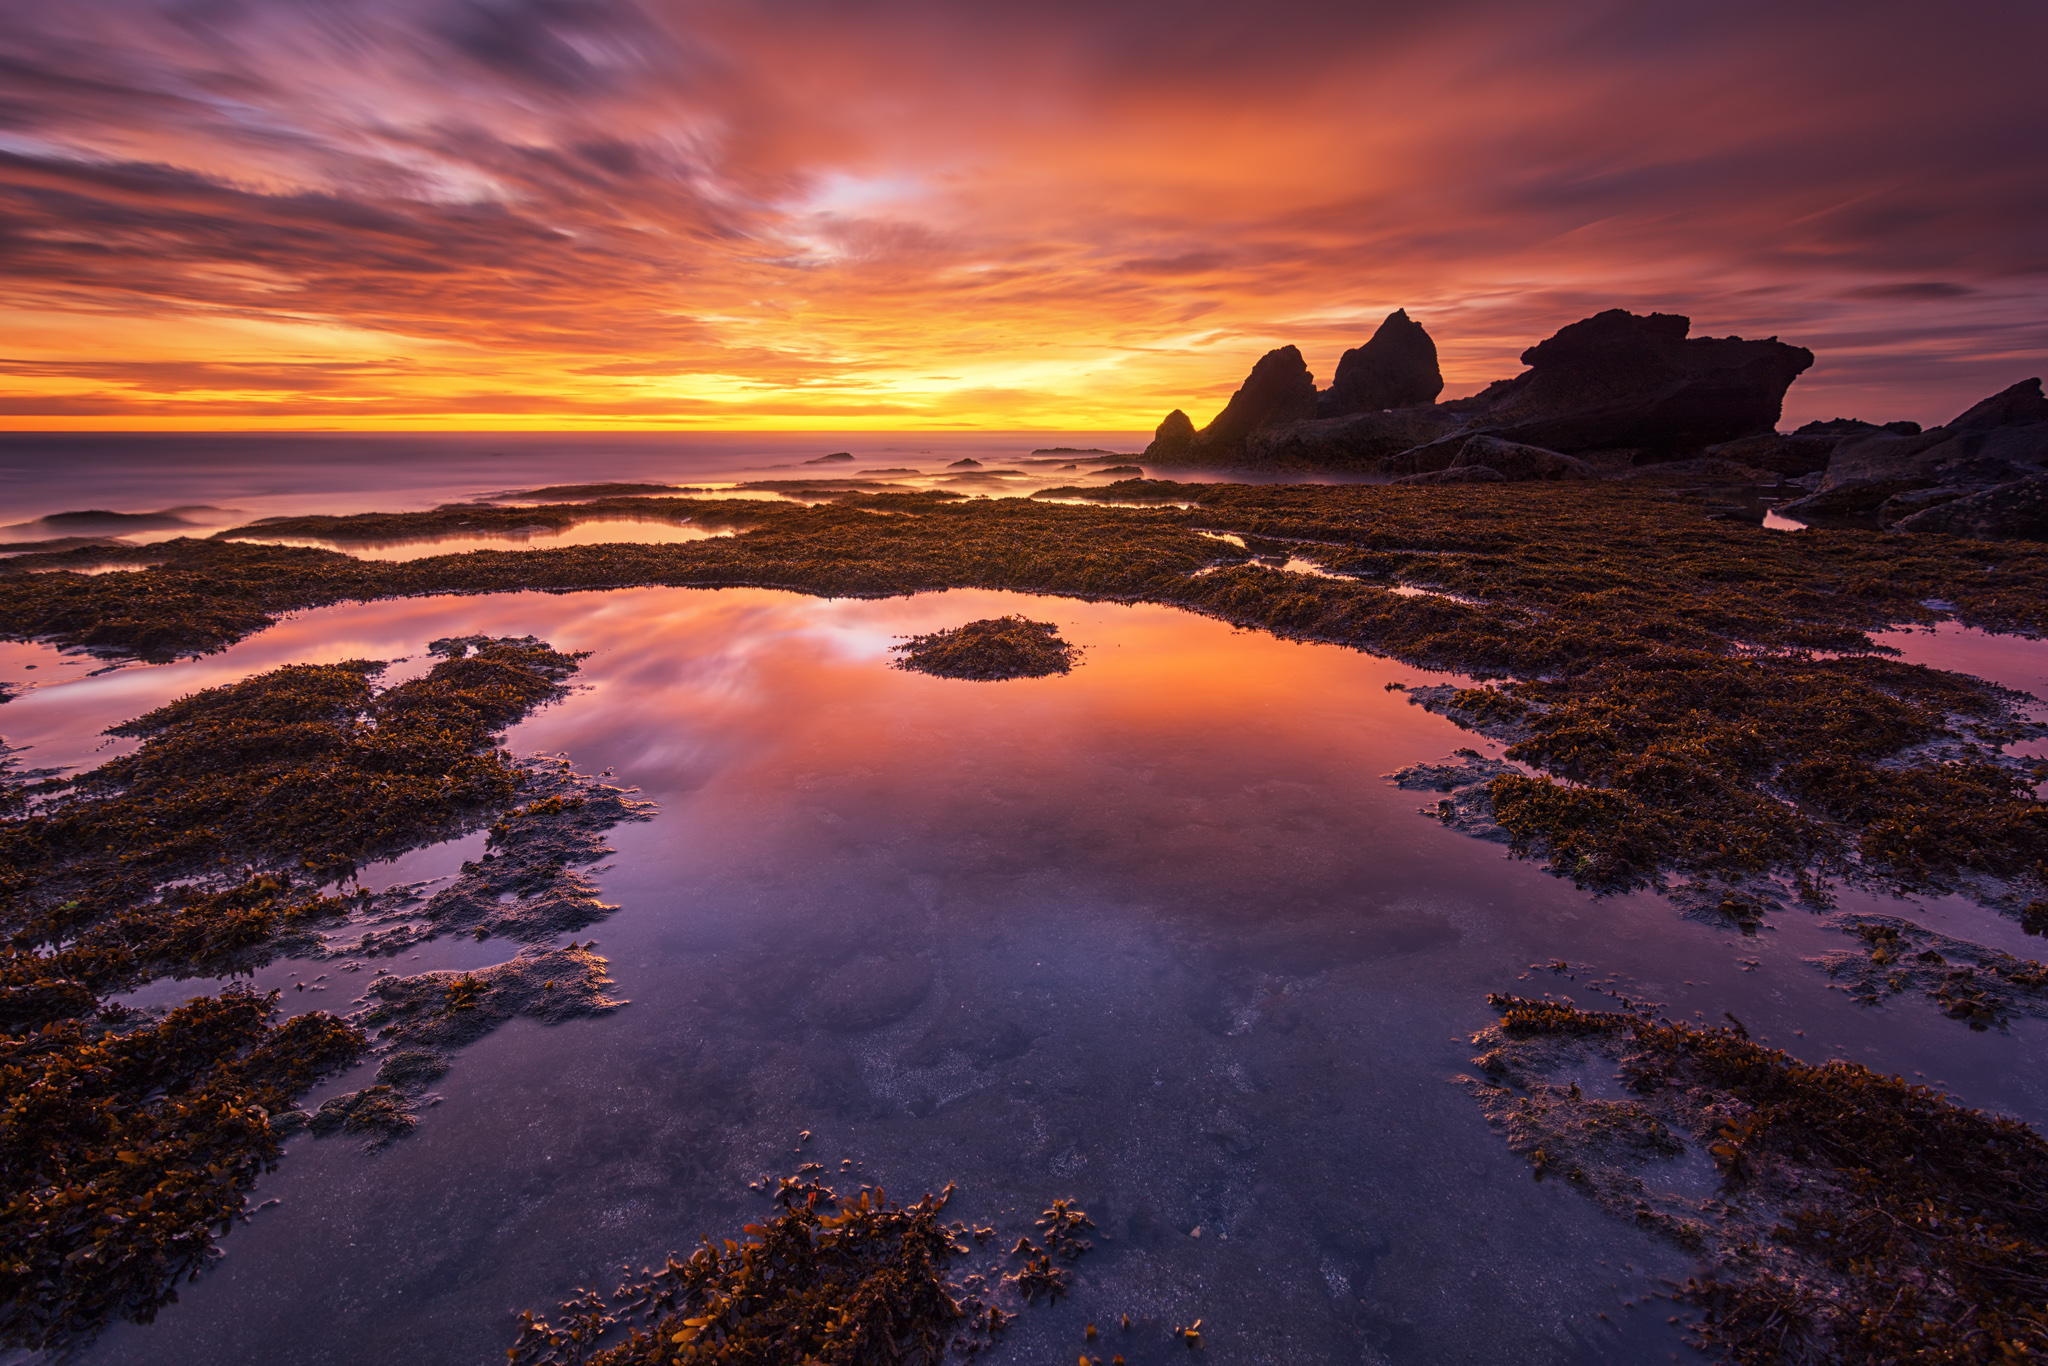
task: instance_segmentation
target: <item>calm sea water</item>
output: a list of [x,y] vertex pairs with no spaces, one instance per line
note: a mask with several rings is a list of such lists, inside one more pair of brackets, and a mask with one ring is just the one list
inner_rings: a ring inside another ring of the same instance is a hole
[[[109,434],[0,434],[0,524],[25,523],[54,513],[90,509],[140,513],[195,504],[218,508],[222,514],[190,513],[194,523],[210,528],[272,515],[401,510],[548,484],[615,481],[687,484],[813,475],[840,476],[871,468],[908,467],[936,473],[949,462],[969,457],[989,466],[1031,455],[1034,448],[1064,446],[1140,452],[1148,437],[1128,432],[1024,433],[863,433]],[[851,464],[811,468],[803,462],[836,451],[855,455]]]

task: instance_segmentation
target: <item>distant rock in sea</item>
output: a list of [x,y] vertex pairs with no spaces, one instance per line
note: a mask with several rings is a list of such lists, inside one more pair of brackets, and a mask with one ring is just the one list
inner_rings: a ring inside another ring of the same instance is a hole
[[954,469],[976,469],[981,468],[982,463],[972,458],[963,458],[951,463],[945,468]]
[[838,452],[825,455],[802,462],[809,465],[850,462],[856,458],[849,452]]

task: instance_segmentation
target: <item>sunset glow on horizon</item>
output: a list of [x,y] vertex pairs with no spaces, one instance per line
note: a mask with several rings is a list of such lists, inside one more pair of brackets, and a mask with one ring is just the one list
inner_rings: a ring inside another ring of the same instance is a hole
[[1935,422],[2041,368],[2048,351],[2048,198],[2032,92],[2048,17],[2021,2],[1945,13],[1917,3],[1647,7],[1615,0],[1547,12],[1498,0],[1420,6],[1180,3],[685,3],[681,0],[92,0],[41,6],[6,0],[0,59],[0,425],[9,429],[354,429],[1148,430],[1173,406],[1206,421],[1265,349],[1298,343],[1321,380],[1397,306],[1432,331],[1453,397],[1514,373],[1525,346],[1608,306],[1689,313],[1696,333],[1783,337],[1819,355],[1787,400],[1787,423],[1840,415]]

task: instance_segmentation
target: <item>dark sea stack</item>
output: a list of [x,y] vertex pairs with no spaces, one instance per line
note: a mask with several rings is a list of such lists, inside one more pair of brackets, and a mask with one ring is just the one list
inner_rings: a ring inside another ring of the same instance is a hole
[[1183,410],[1176,408],[1159,424],[1153,439],[1144,452],[1146,458],[1163,461],[1171,461],[1188,457],[1194,450],[1197,434],[1192,422]]
[[968,456],[950,463],[946,468],[951,469],[980,469],[983,463]]
[[[1264,354],[1218,416],[1197,433],[1187,458],[1204,464],[1233,465],[1244,461],[1248,441],[1255,433],[1314,418],[1317,398],[1314,380],[1299,350],[1290,344]],[[1148,448],[1147,456],[1155,460],[1163,458]]]
[[1319,397],[1317,415],[1328,418],[1392,409],[1424,406],[1434,403],[1444,387],[1435,345],[1427,331],[1408,317],[1405,310],[1399,309],[1388,315],[1373,336],[1363,346],[1346,351],[1340,359],[1330,388]]
[[1570,325],[1523,353],[1526,373],[1492,387],[1473,401],[1472,428],[1569,454],[1602,449],[1632,448],[1652,459],[1695,452],[1708,445],[1774,432],[1787,388],[1813,361],[1812,352],[1771,339],[1689,337],[1690,319],[1676,314],[1637,315],[1615,308]]

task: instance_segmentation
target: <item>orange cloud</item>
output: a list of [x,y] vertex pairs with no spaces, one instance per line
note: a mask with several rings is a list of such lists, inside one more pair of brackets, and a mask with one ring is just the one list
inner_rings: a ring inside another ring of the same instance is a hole
[[2030,372],[2048,352],[2048,188],[2032,146],[2043,10],[2012,0],[1942,14],[1907,0],[1859,5],[1853,22],[1760,0],[1705,6],[1596,0],[1538,11],[1506,0],[1455,0],[1407,14],[1299,0],[1094,0],[1006,8],[921,0],[366,0],[314,9],[284,0],[98,0],[17,18],[0,40],[0,423],[12,427],[303,427],[1148,428],[1166,408],[1214,409],[1261,350],[1294,341],[1325,371],[1389,309],[1405,305],[1437,335],[1453,395],[1514,372],[1519,350],[1573,318],[1613,305],[1691,313],[1702,333],[1780,334],[1820,353],[1786,415],[1940,418]]

